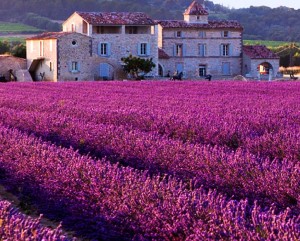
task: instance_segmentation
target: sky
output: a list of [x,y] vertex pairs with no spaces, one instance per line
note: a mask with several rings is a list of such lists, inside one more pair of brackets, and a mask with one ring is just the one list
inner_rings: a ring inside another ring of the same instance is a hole
[[273,8],[279,7],[280,6],[284,6],[296,9],[300,9],[300,1],[298,0],[285,0],[287,1],[277,0],[264,1],[258,0],[212,0],[214,4],[221,4],[226,7],[233,8],[247,8],[251,6],[267,6]]

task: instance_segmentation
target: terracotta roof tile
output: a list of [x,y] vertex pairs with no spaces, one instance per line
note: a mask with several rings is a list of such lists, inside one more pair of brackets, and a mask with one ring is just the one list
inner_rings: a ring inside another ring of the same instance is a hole
[[[189,7],[185,10],[184,14],[187,15],[208,15],[208,13],[201,4],[196,1],[193,1]],[[203,1],[202,2],[203,4]]]
[[131,12],[133,13],[125,12],[75,12],[80,15],[84,20],[93,25],[101,25],[99,24],[107,25],[111,25],[109,24],[116,25],[154,25],[154,21],[147,15],[145,13],[137,12]]
[[221,21],[214,20],[210,21],[209,20],[207,24],[199,23],[189,23],[185,21],[171,20],[159,20],[155,22],[159,24],[164,28],[187,28],[206,29],[230,29],[243,30],[243,29],[242,25],[238,22],[233,20],[219,20]]
[[159,59],[169,59],[170,57],[163,49],[159,48],[158,49],[158,53]]
[[243,53],[250,57],[250,58],[255,59],[278,59],[279,57],[279,56],[267,48],[266,46],[262,45],[247,45],[243,46]]
[[47,32],[31,37],[30,37],[25,40],[38,40],[55,39],[59,39],[61,37],[73,34],[74,35],[81,35],[80,33],[70,32]]

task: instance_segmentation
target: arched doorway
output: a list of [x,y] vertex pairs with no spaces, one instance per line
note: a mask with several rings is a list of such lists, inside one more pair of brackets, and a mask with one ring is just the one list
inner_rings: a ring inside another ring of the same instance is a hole
[[263,76],[268,76],[270,73],[270,71],[273,71],[273,67],[270,63],[266,62],[262,62],[264,63],[260,63],[257,67],[257,70],[260,75]]

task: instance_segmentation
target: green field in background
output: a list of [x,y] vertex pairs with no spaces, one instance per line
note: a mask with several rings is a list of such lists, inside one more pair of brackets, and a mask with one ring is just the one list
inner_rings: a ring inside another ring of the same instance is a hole
[[0,34],[3,33],[18,33],[23,32],[21,33],[28,32],[36,32],[41,31],[41,30],[32,26],[27,25],[19,23],[15,23],[3,22],[0,21]]
[[[267,47],[271,48],[275,48],[280,46],[289,45],[290,43],[291,42],[281,41],[276,41],[260,40],[243,40],[243,44],[246,45],[265,45]],[[300,45],[300,43],[297,43],[295,44]]]

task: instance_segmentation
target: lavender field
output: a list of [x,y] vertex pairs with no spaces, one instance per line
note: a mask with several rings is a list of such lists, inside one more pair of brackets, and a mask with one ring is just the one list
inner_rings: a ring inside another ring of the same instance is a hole
[[[34,233],[53,235],[51,240],[72,240],[72,236],[85,240],[290,240],[300,240],[300,82],[279,82],[275,83],[261,82],[148,82],[32,83],[7,83],[0,86],[0,181],[3,186],[46,217],[62,223],[57,229],[47,230],[40,226]],[[22,237],[21,222],[12,220],[15,230],[21,230],[18,237]],[[7,206],[0,203],[0,213],[6,213]],[[3,224],[0,217],[0,232]],[[31,238],[26,240],[44,240]]]

